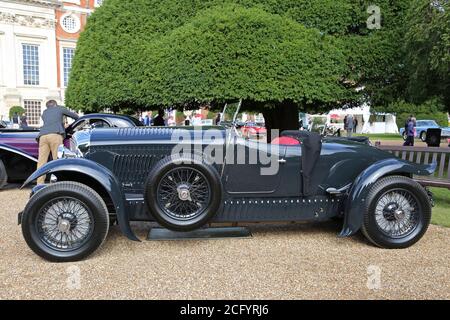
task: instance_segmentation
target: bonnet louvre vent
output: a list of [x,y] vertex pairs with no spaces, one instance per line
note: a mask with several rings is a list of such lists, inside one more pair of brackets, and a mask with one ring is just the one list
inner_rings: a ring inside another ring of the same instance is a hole
[[118,155],[114,157],[113,171],[116,175],[119,180],[123,183],[130,183],[137,186],[137,187],[141,186],[148,175],[149,172],[154,165],[160,158],[154,155],[144,155]]
[[156,127],[152,128],[120,128],[117,132],[117,136],[122,137],[128,137],[128,138],[132,137],[153,136],[169,136],[173,133],[175,129],[174,128],[160,127],[162,128]]

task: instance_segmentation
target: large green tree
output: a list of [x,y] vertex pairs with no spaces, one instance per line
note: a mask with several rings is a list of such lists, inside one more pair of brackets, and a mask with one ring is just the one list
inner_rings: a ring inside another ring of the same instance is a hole
[[[344,56],[331,37],[321,34],[318,30],[304,27],[290,19],[268,13],[260,8],[249,8],[233,5],[215,7],[204,11],[190,22],[176,29],[167,36],[151,45],[146,56],[151,57],[144,66],[147,73],[144,79],[158,79],[156,85],[148,86],[144,83],[140,91],[144,93],[148,102],[152,97],[155,103],[161,103],[165,105],[182,105],[186,103],[225,101],[243,99],[249,107],[260,106],[262,110],[279,110],[277,117],[283,121],[272,124],[278,128],[286,129],[298,127],[297,105],[315,102],[330,103],[343,98],[347,92],[340,81],[345,69],[345,61]],[[264,113],[270,127],[270,113]],[[158,97],[153,98],[154,92],[158,93]]]
[[413,0],[407,16],[406,25],[406,32],[404,45],[405,59],[405,68],[407,77],[405,95],[406,100],[419,104],[435,96],[441,98],[450,112],[450,2],[446,0],[435,1],[423,0]]
[[[246,108],[260,108],[271,127],[286,129],[298,127],[297,109],[324,109],[358,101],[363,97],[387,103],[392,99],[386,97],[395,95],[394,87],[401,75],[401,53],[397,48],[403,36],[405,13],[409,0],[377,0],[381,15],[381,29],[369,30],[367,25],[369,1],[337,0],[141,0],[129,1],[109,0],[90,17],[85,31],[79,41],[66,98],[67,106],[88,111],[110,108],[117,110],[124,108],[144,109],[159,106],[179,106],[206,103],[216,104],[244,98]],[[365,88],[357,92],[358,87]]]

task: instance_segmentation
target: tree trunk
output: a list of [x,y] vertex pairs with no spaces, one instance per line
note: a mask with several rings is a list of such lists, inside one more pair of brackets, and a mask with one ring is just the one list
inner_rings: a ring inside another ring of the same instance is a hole
[[291,102],[287,101],[282,103],[276,104],[274,108],[268,109],[268,108],[263,111],[263,115],[265,120],[265,124],[267,131],[267,142],[270,143],[275,137],[275,131],[273,137],[271,130],[279,130],[278,135],[285,130],[299,130],[299,121],[298,110],[297,105]]

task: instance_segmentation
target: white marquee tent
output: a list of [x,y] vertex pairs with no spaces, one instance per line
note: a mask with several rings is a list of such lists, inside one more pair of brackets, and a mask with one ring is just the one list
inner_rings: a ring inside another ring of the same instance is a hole
[[327,124],[333,126],[343,129],[344,125],[343,121],[346,115],[351,114],[357,120],[356,133],[369,134],[398,133],[399,131],[396,122],[396,116],[388,113],[374,113],[374,121],[371,122],[371,117],[370,106],[366,104],[359,107],[343,109],[335,109],[330,111],[327,116]]

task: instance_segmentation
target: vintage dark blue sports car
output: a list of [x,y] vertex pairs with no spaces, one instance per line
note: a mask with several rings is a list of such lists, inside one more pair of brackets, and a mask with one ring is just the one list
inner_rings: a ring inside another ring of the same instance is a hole
[[[375,245],[385,248],[404,248],[412,245],[422,237],[430,223],[432,198],[428,191],[412,179],[413,175],[431,175],[437,164],[419,165],[405,161],[367,144],[364,140],[329,137],[302,131],[285,131],[280,135],[298,139],[299,143],[294,145],[274,145],[242,138],[233,127],[200,127],[128,128],[79,131],[72,136],[70,149],[61,146],[58,160],[49,163],[32,174],[23,185],[27,186],[43,174],[52,182],[34,187],[29,201],[19,218],[25,240],[33,252],[50,261],[75,261],[85,258],[99,247],[106,238],[110,224],[117,222],[123,234],[132,240],[139,241],[130,226],[130,221],[155,221],[165,228],[175,231],[188,231],[202,228],[210,222],[318,221],[338,217],[343,218],[341,236],[349,236],[361,231]],[[179,139],[187,134],[189,139]],[[251,159],[256,153],[258,160]]]

